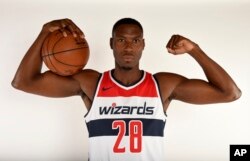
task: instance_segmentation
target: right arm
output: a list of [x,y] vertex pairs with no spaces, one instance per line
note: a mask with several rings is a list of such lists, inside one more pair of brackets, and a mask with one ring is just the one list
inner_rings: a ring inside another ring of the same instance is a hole
[[46,71],[45,73],[41,73],[42,66],[43,62],[40,54],[43,42],[48,34],[56,30],[59,30],[63,32],[64,36],[66,36],[64,30],[65,29],[69,29],[73,33],[76,38],[80,38],[84,36],[80,29],[69,19],[62,20],[58,20],[52,21],[44,25],[40,33],[35,41],[29,49],[22,60],[12,82],[12,86],[17,89],[30,93],[44,96],[53,97],[63,97],[77,95],[82,95],[82,93],[88,96],[91,101],[94,94],[94,89],[100,74],[93,70],[84,70],[81,72],[72,76],[65,77],[55,74],[50,71]]

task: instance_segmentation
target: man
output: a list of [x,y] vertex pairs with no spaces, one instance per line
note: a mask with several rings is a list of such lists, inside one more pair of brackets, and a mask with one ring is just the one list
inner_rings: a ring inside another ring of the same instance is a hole
[[59,29],[67,37],[65,30],[69,30],[74,36],[79,41],[84,35],[80,29],[69,19],[65,19],[52,21],[44,25],[39,35],[24,57],[17,71],[14,79],[12,83],[13,87],[31,93],[51,97],[64,97],[76,95],[80,95],[82,98],[88,111],[86,115],[86,121],[89,132],[89,160],[105,161],[110,160],[132,160],[146,160],[150,161],[157,160],[163,160],[164,153],[163,144],[164,135],[163,132],[166,119],[165,113],[169,105],[172,100],[178,100],[195,104],[202,104],[226,102],[234,101],[241,96],[241,92],[232,79],[221,67],[204,53],[197,44],[182,36],[178,35],[173,35],[166,46],[169,53],[176,55],[187,53],[195,59],[201,66],[207,78],[207,81],[198,79],[188,79],[183,76],[171,73],[163,72],[152,75],[149,73],[139,69],[139,63],[145,44],[143,37],[143,28],[139,22],[130,18],[125,18],[118,21],[113,27],[112,36],[110,40],[110,44],[115,60],[115,68],[102,74],[94,70],[86,69],[72,76],[64,77],[55,74],[50,71],[41,74],[42,60],[40,53],[41,48],[44,40],[49,33]]

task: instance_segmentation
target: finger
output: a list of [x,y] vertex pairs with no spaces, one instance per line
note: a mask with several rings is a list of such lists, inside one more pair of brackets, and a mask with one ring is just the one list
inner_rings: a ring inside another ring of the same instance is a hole
[[73,34],[72,31],[72,27],[70,27],[70,24],[65,20],[67,19],[58,20],[61,22],[59,22],[60,24],[60,30],[63,34],[64,33],[65,36],[67,33],[66,31],[68,31]]
[[54,27],[50,27],[48,30],[51,32],[53,32],[60,29],[60,27],[56,26]]
[[170,48],[167,48],[168,53],[175,54],[175,50]]
[[78,28],[76,31],[79,36],[79,37],[83,39],[85,36],[85,35],[82,30]]
[[81,37],[79,38],[84,38],[85,36],[83,32],[78,28],[76,28],[74,32],[78,35],[77,36]]
[[171,44],[173,43],[174,35],[173,35],[168,42],[166,46],[167,48],[171,48]]
[[[65,18],[67,19],[60,20],[61,26],[59,27],[63,28],[62,31],[62,33],[64,29],[67,29],[71,34],[72,32],[72,35],[76,38],[84,39],[85,35],[84,34],[77,25],[75,25],[73,21],[69,19]],[[66,35],[65,32],[64,35]]]
[[67,23],[70,25],[68,27],[71,32],[73,33],[74,37],[80,36],[78,37],[82,38],[82,34],[84,36],[83,32],[82,32],[78,26],[76,25],[75,24],[72,20],[68,19],[64,20],[68,22]]
[[178,40],[178,35],[173,35],[169,41],[167,45],[167,49],[168,48],[174,49],[174,47],[176,43]]
[[176,48],[180,47],[180,43],[181,37],[180,35],[175,35],[175,39],[173,40],[172,49],[178,49]]
[[73,26],[69,26],[71,31],[72,32],[74,37],[77,38],[84,39],[85,35],[84,34],[78,27],[74,28]]
[[68,30],[72,33],[73,37],[75,37],[76,39],[77,35],[77,34],[73,26],[69,25],[68,27],[67,25]]
[[67,37],[67,33],[65,29],[63,28],[59,29],[59,31],[64,35],[62,36]]
[[61,26],[61,28],[65,28],[66,26],[65,22],[62,20],[61,22],[60,20]]
[[59,21],[59,29],[58,30],[62,33],[64,37],[67,37],[67,33],[65,29],[65,27],[68,25],[64,22],[66,21],[60,20]]
[[85,37],[84,33],[81,35],[80,36],[83,40]]
[[79,37],[82,39],[85,37],[84,33],[77,27],[74,31],[77,35]]

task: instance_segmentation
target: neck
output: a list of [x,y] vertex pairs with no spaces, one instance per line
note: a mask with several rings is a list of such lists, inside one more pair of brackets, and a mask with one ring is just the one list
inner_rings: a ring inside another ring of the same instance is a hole
[[143,71],[139,70],[139,68],[125,69],[115,68],[112,72],[113,76],[117,81],[126,86],[129,86],[134,84],[140,80],[143,74]]

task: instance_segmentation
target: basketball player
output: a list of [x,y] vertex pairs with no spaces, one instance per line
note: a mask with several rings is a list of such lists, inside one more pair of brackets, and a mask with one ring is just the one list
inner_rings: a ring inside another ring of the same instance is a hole
[[[101,73],[91,69],[85,69],[75,75],[64,77],[55,74],[50,71],[41,74],[42,60],[40,53],[43,42],[46,36],[52,31],[59,30],[67,37],[65,30],[68,30],[73,33],[76,39],[80,39],[84,36],[81,30],[69,19],[55,20],[44,25],[39,35],[24,57],[17,71],[14,79],[12,83],[13,87],[23,91],[39,95],[51,97],[64,97],[78,95],[82,98],[88,111],[85,117],[89,134],[89,161],[137,161],[141,160],[146,161],[164,161],[163,157],[165,152],[163,145],[164,134],[163,134],[166,118],[165,114],[172,100],[178,100],[194,104],[206,104],[228,102],[234,101],[241,96],[241,92],[227,72],[220,66],[205,54],[197,44],[182,36],[178,35],[173,35],[166,46],[168,52],[175,55],[188,54],[197,61],[205,73],[207,80],[195,79],[189,79],[183,76],[173,73],[163,72],[151,74],[139,68],[139,63],[145,44],[143,36],[143,28],[139,22],[130,18],[125,18],[118,21],[113,27],[112,36],[110,39],[110,46],[113,52],[115,63],[115,68],[111,70]],[[152,63],[155,63],[152,58]]]

